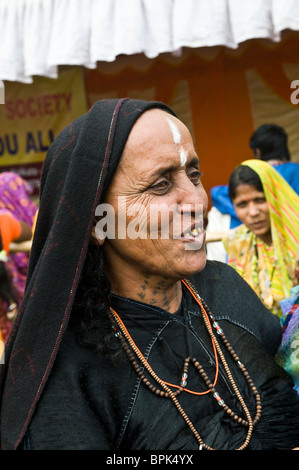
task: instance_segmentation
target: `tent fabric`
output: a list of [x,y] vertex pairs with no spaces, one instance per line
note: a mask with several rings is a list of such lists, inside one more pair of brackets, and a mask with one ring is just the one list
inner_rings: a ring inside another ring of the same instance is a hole
[[0,0],[0,80],[6,80],[32,83],[34,74],[57,79],[59,65],[77,65],[92,69],[97,67],[99,61],[112,62],[121,54],[128,55],[142,53],[149,58],[154,58],[165,52],[178,54],[183,47],[196,48],[216,46],[225,46],[235,50],[241,42],[257,38],[266,38],[276,42],[280,40],[282,31],[287,30],[299,31],[299,11],[296,0],[217,0],[131,0]]

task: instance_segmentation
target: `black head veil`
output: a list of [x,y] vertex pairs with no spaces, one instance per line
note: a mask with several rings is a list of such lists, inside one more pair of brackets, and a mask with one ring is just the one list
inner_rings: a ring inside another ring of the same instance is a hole
[[44,162],[39,213],[32,250],[24,299],[6,345],[4,364],[0,365],[1,373],[0,389],[1,397],[1,449],[16,449],[21,442],[40,396],[46,383],[66,328],[84,261],[94,221],[95,210],[116,169],[128,136],[135,122],[142,113],[151,108],[160,108],[174,114],[164,103],[126,99],[98,101],[87,113],[76,120],[60,133],[51,146]]

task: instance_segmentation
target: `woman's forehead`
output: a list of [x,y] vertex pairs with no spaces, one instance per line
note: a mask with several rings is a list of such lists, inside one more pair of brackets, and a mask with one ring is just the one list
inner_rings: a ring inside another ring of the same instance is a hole
[[165,111],[158,109],[151,109],[141,115],[134,125],[131,131],[125,148],[131,145],[139,145],[141,142],[145,143],[152,143],[157,144],[162,141],[168,142],[171,139],[174,143],[178,143],[189,134],[187,127],[178,119]]
[[258,190],[255,186],[243,183],[236,187],[235,198],[242,198],[250,200],[254,197],[261,196],[265,195],[264,194],[264,193]]
[[142,158],[152,158],[154,161],[156,156],[165,159],[174,158],[178,154],[183,164],[187,161],[187,152],[195,153],[193,142],[192,138],[187,128],[183,123],[173,116],[166,112],[158,109],[153,109],[144,113],[136,122],[131,131],[124,149],[120,164],[127,164],[134,161],[137,157]]
[[112,183],[129,182],[129,185],[137,184],[139,185],[152,183],[158,178],[164,174],[177,171],[182,167],[187,168],[192,166],[199,167],[198,158],[196,154],[191,136],[185,125],[168,113],[158,109],[154,109],[146,112],[138,119],[132,130],[122,155]]

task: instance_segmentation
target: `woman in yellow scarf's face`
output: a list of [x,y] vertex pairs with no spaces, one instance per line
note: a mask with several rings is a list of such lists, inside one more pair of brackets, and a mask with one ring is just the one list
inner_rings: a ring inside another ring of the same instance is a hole
[[271,230],[269,209],[265,194],[257,189],[253,186],[248,184],[241,184],[236,187],[235,194],[233,201],[236,213],[239,218],[244,225],[264,242],[270,245],[272,242],[272,237]]

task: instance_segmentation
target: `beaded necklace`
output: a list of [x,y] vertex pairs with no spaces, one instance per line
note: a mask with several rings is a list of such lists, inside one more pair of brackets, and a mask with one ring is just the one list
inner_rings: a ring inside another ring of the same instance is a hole
[[[129,333],[116,311],[110,307],[111,317],[117,331],[116,335],[119,339],[123,348],[142,383],[148,387],[151,392],[158,396],[171,399],[188,426],[198,441],[199,449],[216,450],[204,442],[193,424],[181,406],[177,398],[180,393],[185,392],[197,395],[202,395],[210,393],[217,402],[232,419],[247,429],[246,437],[242,445],[235,450],[244,450],[248,445],[252,435],[254,425],[257,423],[261,416],[261,398],[249,374],[225,336],[223,330],[217,322],[204,301],[198,294],[190,282],[191,281],[182,281],[200,307],[205,325],[210,336],[215,357],[216,370],[214,380],[212,383],[201,364],[194,357],[188,356],[184,362],[180,385],[172,384],[164,381],[156,374],[135,343]],[[255,417],[252,418],[243,398],[234,380],[231,372],[215,335],[214,330],[221,339],[223,344],[229,352],[244,376],[255,398],[256,404],[256,410]],[[219,369],[219,357],[221,361],[238,400],[245,414],[247,419],[241,418],[237,413],[233,412],[220,396],[216,389]],[[196,392],[186,388],[188,375],[188,371],[190,363],[195,367],[207,386],[207,390],[203,392]],[[142,368],[139,364],[139,361],[150,375],[160,386],[162,390],[153,385],[144,373]],[[177,389],[172,392],[172,388]]]

